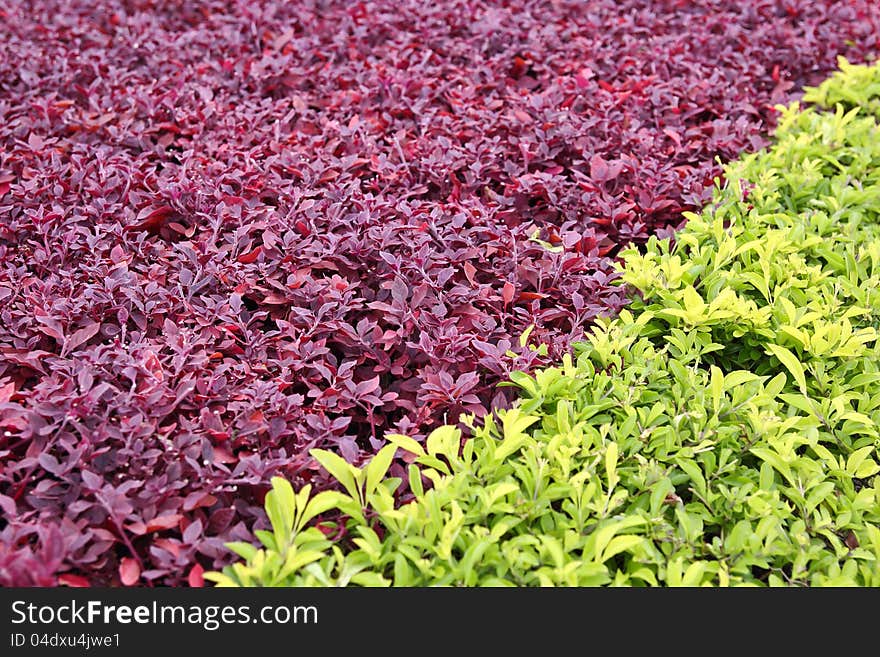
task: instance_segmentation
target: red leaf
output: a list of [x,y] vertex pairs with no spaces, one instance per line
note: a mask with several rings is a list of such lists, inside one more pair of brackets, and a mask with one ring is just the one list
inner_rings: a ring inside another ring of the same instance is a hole
[[175,211],[168,205],[155,208],[146,208],[139,213],[137,217],[137,223],[124,227],[122,231],[127,232],[141,230],[153,233],[157,233],[167,218],[174,214]]
[[209,507],[217,502],[217,498],[209,494],[194,493],[187,496],[183,504],[183,509],[186,511],[191,511],[196,508],[203,507]]
[[175,527],[178,523],[182,516],[179,514],[168,514],[154,518],[146,523],[146,531],[149,532],[169,529]]
[[502,298],[506,307],[513,299],[515,291],[515,286],[509,282],[505,282],[502,291]]
[[14,382],[10,382],[0,387],[0,403],[5,403],[9,401],[16,390]]
[[111,249],[110,256],[111,261],[115,264],[122,262],[126,256],[126,252],[121,246],[117,245]]
[[142,362],[142,366],[148,371],[157,379],[160,381],[164,380],[164,371],[160,361],[154,352],[148,351],[146,356]]
[[515,56],[513,59],[513,63],[510,69],[510,76],[514,78],[519,78],[527,71],[528,67],[528,63],[523,58],[519,56]]
[[213,440],[220,442],[224,441],[229,439],[230,435],[228,431],[219,431],[212,429],[207,429],[206,432],[210,435]]
[[276,293],[269,293],[263,298],[262,303],[270,305],[285,305],[290,303],[287,297]]
[[7,360],[30,368],[45,374],[46,372],[39,359],[44,358],[51,355],[50,352],[39,350],[0,348],[0,355]]
[[623,168],[623,163],[618,160],[607,161],[598,154],[594,154],[590,160],[590,175],[596,182],[607,182],[619,176]]
[[280,51],[293,37],[295,34],[295,30],[291,28],[285,31],[285,32],[274,39],[272,45],[273,49]]
[[848,548],[852,550],[858,548],[860,544],[857,537],[854,532],[850,530],[847,534],[844,541]]
[[238,262],[245,264],[253,263],[258,257],[262,251],[262,246],[260,245],[248,253],[239,256],[237,259]]
[[173,541],[169,539],[159,538],[154,541],[154,545],[170,553],[176,558],[180,555],[180,545],[178,541]]
[[7,517],[15,517],[17,514],[17,507],[16,502],[14,499],[0,493],[0,510],[6,513]]
[[531,292],[524,291],[518,295],[518,299],[523,300],[538,300],[543,299],[547,297],[545,293]]
[[187,227],[177,222],[168,222],[168,228],[174,231],[179,234],[183,235],[187,237],[191,237],[195,232],[195,225]]
[[215,446],[213,450],[214,454],[213,460],[215,463],[228,464],[238,462],[238,458],[228,450],[222,447]]
[[204,587],[204,580],[203,576],[204,570],[200,564],[196,564],[190,571],[187,580],[190,587],[199,588]]
[[46,334],[55,339],[59,344],[63,344],[65,338],[62,325],[57,319],[49,315],[39,308],[34,310],[34,317],[42,326],[36,328]]
[[591,78],[595,77],[595,73],[589,67],[585,67],[575,76],[575,80],[578,87],[581,88],[587,87]]
[[124,525],[125,528],[133,534],[138,536],[147,533],[146,525],[139,521],[135,521]]
[[62,355],[65,355],[77,347],[86,342],[97,334],[102,326],[100,322],[93,322],[85,327],[74,332],[66,342],[62,351]]
[[139,579],[141,572],[138,562],[134,559],[129,557],[126,557],[121,560],[119,567],[119,573],[122,584],[126,586],[133,586]]
[[677,147],[681,147],[681,137],[678,133],[673,130],[668,128],[664,128],[663,133],[667,135],[675,143]]
[[356,394],[361,395],[365,395],[371,393],[380,387],[380,378],[378,375],[370,379],[358,383],[356,387]]
[[476,272],[476,268],[469,262],[464,262],[463,268],[465,275],[468,280],[472,285],[476,285],[476,282],[474,276]]
[[73,574],[67,573],[58,577],[58,584],[61,585],[77,588],[89,588],[91,585],[90,581],[85,577]]

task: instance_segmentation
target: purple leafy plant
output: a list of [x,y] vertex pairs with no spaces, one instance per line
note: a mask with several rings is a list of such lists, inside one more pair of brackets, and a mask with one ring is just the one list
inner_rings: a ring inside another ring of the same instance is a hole
[[[435,425],[510,401],[496,385],[513,369],[529,369],[559,357],[598,315],[616,313],[626,302],[611,265],[620,245],[675,229],[683,212],[703,205],[723,160],[763,145],[774,118],[772,107],[826,76],[840,53],[857,62],[878,53],[880,6],[873,0],[647,0],[537,1],[301,0],[294,2],[12,0],[0,14],[0,585],[199,585],[202,569],[218,569],[230,558],[223,542],[249,539],[251,527],[265,523],[261,500],[272,474],[323,487],[329,482],[307,451],[320,446],[359,463],[379,448],[388,429],[422,438]],[[546,354],[521,346],[518,338],[531,327],[530,341],[548,345]]]

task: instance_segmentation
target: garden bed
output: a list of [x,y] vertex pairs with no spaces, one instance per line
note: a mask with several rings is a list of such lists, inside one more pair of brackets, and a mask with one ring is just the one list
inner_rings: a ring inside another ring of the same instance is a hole
[[[0,585],[200,585],[203,571],[229,564],[228,540],[252,541],[254,527],[266,527],[263,499],[273,475],[320,490],[337,485],[308,451],[323,448],[361,465],[381,448],[389,431],[419,440],[460,414],[510,406],[514,394],[497,386],[515,371],[551,366],[587,334],[598,317],[616,315],[628,303],[615,262],[624,247],[668,235],[709,201],[723,162],[764,146],[777,117],[773,105],[789,101],[833,71],[839,53],[861,62],[880,49],[880,10],[874,1],[602,2],[359,2],[31,2],[6,5],[0,49],[0,356]],[[404,464],[395,461],[390,472],[405,477]]]

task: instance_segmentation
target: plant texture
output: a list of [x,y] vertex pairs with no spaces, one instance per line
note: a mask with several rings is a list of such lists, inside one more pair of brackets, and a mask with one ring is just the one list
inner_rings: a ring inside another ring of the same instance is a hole
[[[497,385],[511,374],[556,362],[600,315],[614,315],[627,301],[612,260],[624,245],[669,231],[708,200],[720,161],[761,147],[776,117],[771,107],[828,75],[839,52],[860,61],[878,52],[880,9],[875,0],[687,0],[496,1],[450,0],[258,0],[10,0],[0,7],[0,504],[0,583],[29,582],[32,575],[66,584],[182,585],[228,560],[225,541],[250,540],[272,475],[321,490],[335,484],[308,451],[324,448],[360,466],[381,448],[387,431],[423,439],[443,422],[508,404],[513,394]],[[521,347],[517,339],[529,328],[544,351]],[[52,555],[38,572],[29,565],[42,553]]]
[[[404,435],[388,434],[388,442],[362,470],[327,452],[312,452],[345,492],[297,493],[278,477],[266,506],[274,531],[259,534],[264,548],[231,544],[244,561],[205,576],[222,585],[531,586],[880,586],[880,344],[880,125],[880,66],[855,66],[841,59],[841,72],[804,96],[805,101],[835,104],[826,110],[783,106],[773,146],[725,166],[725,182],[701,214],[692,214],[673,240],[650,238],[644,249],[629,248],[622,253],[621,277],[635,297],[616,319],[602,319],[559,365],[511,376],[522,397],[514,406],[477,419],[466,417],[471,436],[450,425],[432,431],[424,445]],[[397,449],[407,454],[410,501],[395,503],[399,478],[384,476]],[[319,519],[331,507],[346,515],[341,525]]]

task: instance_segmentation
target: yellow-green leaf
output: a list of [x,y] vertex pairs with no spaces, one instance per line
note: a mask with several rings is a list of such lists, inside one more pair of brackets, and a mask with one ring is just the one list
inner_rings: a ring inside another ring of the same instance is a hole
[[807,392],[806,380],[804,370],[802,365],[796,356],[790,351],[784,347],[771,343],[767,345],[767,353],[776,357],[786,368],[794,378],[803,394]]

